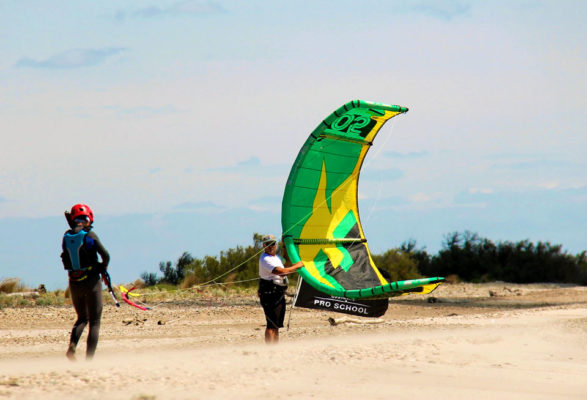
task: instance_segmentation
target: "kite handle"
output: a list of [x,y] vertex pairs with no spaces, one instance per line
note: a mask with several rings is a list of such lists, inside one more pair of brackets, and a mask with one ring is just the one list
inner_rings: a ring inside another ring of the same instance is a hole
[[104,282],[108,288],[108,290],[111,296],[115,303],[116,307],[120,307],[120,304],[114,292],[112,287],[110,274],[105,270],[101,274]]

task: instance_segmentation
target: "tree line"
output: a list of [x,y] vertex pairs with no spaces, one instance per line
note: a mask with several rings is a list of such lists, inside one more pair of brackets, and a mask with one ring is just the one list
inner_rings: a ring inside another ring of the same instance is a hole
[[[501,241],[496,243],[475,233],[467,231],[451,233],[445,236],[441,248],[437,254],[431,255],[423,248],[419,248],[415,240],[406,241],[398,248],[392,248],[380,254],[372,254],[375,263],[391,281],[407,280],[427,276],[442,276],[468,282],[481,282],[502,281],[514,283],[565,283],[587,285],[587,250],[574,256],[563,250],[562,245],[553,245],[548,242],[533,243],[527,240],[517,242]],[[238,283],[245,286],[257,285],[258,271],[258,259],[262,250],[261,235],[255,232],[252,245],[244,247],[240,246],[223,251],[217,256],[206,255],[202,258],[193,257],[190,253],[184,252],[175,263],[168,261],[159,263],[159,273],[145,272],[140,277],[147,286],[164,283],[186,287],[208,283]]]

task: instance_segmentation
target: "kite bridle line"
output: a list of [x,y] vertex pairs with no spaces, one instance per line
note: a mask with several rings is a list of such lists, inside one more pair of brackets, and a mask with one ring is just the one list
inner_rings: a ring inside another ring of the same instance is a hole
[[[189,288],[183,289],[177,289],[176,292],[188,291],[216,285],[222,285],[233,284],[251,281],[260,279],[259,278],[255,278],[248,280],[223,283],[215,281],[227,275],[241,267],[253,259],[258,257],[264,250],[263,247],[251,256],[234,267],[215,277],[201,284],[195,285]],[[288,229],[282,233],[282,237],[287,236],[291,230],[292,230],[301,222],[309,218],[313,214],[313,210],[311,210]],[[352,183],[352,181],[348,181],[337,188],[327,197],[317,205],[321,206],[327,203],[332,197],[336,193],[341,189],[345,189],[347,185]],[[363,165],[367,166],[375,160],[383,149],[388,140],[391,138],[391,133],[383,144],[385,145],[376,151],[374,156],[370,157],[368,160],[363,159]],[[361,167],[355,172],[351,173],[351,176],[359,177]],[[405,111],[389,118],[393,120],[394,117],[405,114]],[[391,130],[392,131],[396,121],[392,121]],[[147,295],[153,295],[157,293],[150,293]],[[140,294],[144,296],[148,294]]]
[[[257,281],[261,278],[254,278],[243,280],[228,282],[215,282],[209,281],[205,283],[192,286],[188,288],[182,289],[169,290],[168,292],[172,293],[175,292],[175,293],[186,292],[214,286],[220,286],[250,282]],[[146,293],[135,294],[137,295],[144,296],[150,296],[159,295],[161,292],[148,292]],[[289,275],[294,273],[292,272],[283,275]],[[214,279],[218,279],[218,277]],[[149,307],[152,308],[152,306]]]
[[[383,143],[377,149],[374,153],[364,165],[367,166],[379,159],[380,153],[385,149],[393,134],[394,127],[396,122],[394,118],[391,118],[390,132],[385,138]],[[362,220],[369,221],[377,203],[379,202],[382,190],[381,191],[382,186],[381,169],[379,172],[379,182],[377,186],[377,194],[374,201],[371,205],[367,214],[367,217]]]

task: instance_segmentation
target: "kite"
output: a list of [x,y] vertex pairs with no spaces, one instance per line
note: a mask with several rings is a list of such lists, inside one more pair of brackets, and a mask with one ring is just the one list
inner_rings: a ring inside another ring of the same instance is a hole
[[131,300],[130,301],[129,296],[133,297],[137,297],[141,295],[133,293],[132,292],[132,291],[137,288],[134,286],[130,289],[126,289],[124,286],[120,285],[119,288],[121,292],[121,296],[123,300],[124,301],[128,304],[132,306],[145,311],[150,309],[151,308],[147,307],[137,304]]
[[445,278],[438,277],[389,282],[374,263],[360,222],[358,206],[358,191],[359,173],[365,157],[376,135],[385,122],[391,118],[408,111],[406,107],[356,100],[342,106],[325,119],[309,136],[295,160],[286,184],[282,205],[282,221],[283,241],[291,263],[303,262],[304,267],[298,270],[304,281],[319,291],[328,295],[352,299],[372,299],[389,297],[412,293],[426,294],[432,292]]

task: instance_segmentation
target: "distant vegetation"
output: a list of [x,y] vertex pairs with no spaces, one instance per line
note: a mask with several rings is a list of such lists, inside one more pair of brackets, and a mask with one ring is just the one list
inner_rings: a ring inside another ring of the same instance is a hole
[[455,232],[446,236],[441,249],[437,255],[431,256],[424,251],[416,249],[415,243],[403,244],[403,249],[417,259],[419,271],[423,274],[429,276],[444,276],[455,275],[463,281],[476,282],[502,281],[514,283],[566,283],[587,285],[587,250],[574,256],[563,250],[561,245],[553,245],[547,242],[539,242],[535,244],[526,240],[515,242],[508,241],[495,243],[488,239],[479,237],[476,233],[467,232],[461,233]]
[[[393,248],[382,253],[372,255],[374,262],[391,281],[412,279],[424,276],[443,276],[454,282],[462,281],[478,283],[500,281],[515,283],[562,283],[587,285],[587,250],[577,255],[568,254],[561,246],[543,242],[533,243],[527,240],[516,242],[495,242],[467,231],[462,233],[454,232],[445,236],[441,249],[437,254],[431,255],[413,240],[405,242],[398,248]],[[254,233],[252,244],[246,247],[240,246],[223,251],[217,256],[206,255],[202,258],[194,257],[186,251],[174,262],[160,261],[158,272],[144,272],[134,285],[140,288],[150,287],[148,300],[166,301],[172,293],[174,301],[181,300],[183,296],[192,301],[222,296],[247,295],[253,296],[256,291],[258,272],[258,260],[262,250],[261,235]],[[0,307],[47,305],[62,305],[70,303],[68,290],[45,291],[43,285],[36,289],[26,288],[18,278],[0,279]],[[292,287],[296,285],[297,273],[290,277]],[[176,290],[196,287],[197,291],[178,291]],[[110,296],[104,291],[105,302],[111,302]]]
[[[563,250],[561,245],[553,245],[547,242],[539,242],[535,244],[526,240],[515,242],[495,242],[467,231],[463,233],[455,232],[447,235],[438,254],[430,255],[424,249],[420,249],[415,241],[407,241],[398,248],[390,249],[381,254],[373,255],[374,263],[390,276],[390,281],[412,279],[424,276],[438,276],[451,277],[455,280],[474,282],[504,281],[514,283],[565,283],[587,285],[587,251],[572,256]],[[159,267],[162,277],[154,273],[144,272],[141,277],[147,287],[163,283],[175,285],[185,288],[208,283],[239,283],[245,286],[257,285],[258,269],[258,258],[262,250],[261,235],[253,234],[253,245],[245,247],[239,246],[221,252],[219,256],[208,255],[203,258],[194,258],[189,252],[184,252],[174,264],[170,261],[160,263]]]
[[245,247],[239,246],[220,252],[220,256],[206,256],[202,258],[193,258],[189,252],[184,252],[174,264],[170,261],[160,262],[159,267],[162,276],[158,276],[156,273],[144,272],[141,277],[147,287],[159,284],[165,284],[179,285],[181,289],[207,283],[231,283],[238,282],[245,286],[256,286],[258,275],[258,260],[262,247],[261,239],[262,235],[255,233],[253,237],[253,245]]
[[63,305],[68,296],[64,290],[58,290],[51,292],[47,292],[44,287],[44,285],[40,285],[35,291],[26,287],[19,278],[0,279],[0,309],[4,307],[16,307],[40,305]]

